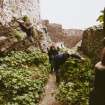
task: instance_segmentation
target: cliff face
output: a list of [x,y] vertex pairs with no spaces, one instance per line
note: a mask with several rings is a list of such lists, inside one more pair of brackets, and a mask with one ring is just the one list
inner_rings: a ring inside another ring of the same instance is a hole
[[105,35],[103,33],[103,28],[101,27],[92,27],[84,31],[83,35],[82,46],[81,44],[81,49],[84,53],[85,54],[89,56],[92,60],[94,64],[100,60],[101,50],[102,52],[103,45],[102,41]]
[[39,22],[40,18],[40,11],[39,0],[0,0],[0,22],[3,22],[1,23],[6,24],[11,21],[12,17],[14,16],[18,18],[22,17],[22,16],[26,15],[30,18],[31,22],[34,22],[32,23],[37,24]]
[[[33,48],[37,47],[41,49],[45,49],[44,47],[48,46],[50,38],[47,35],[41,28],[42,28],[42,26],[40,22],[40,6],[39,0],[0,0],[0,23],[3,23],[1,24],[0,25],[0,52],[7,52],[11,50],[23,50],[31,47],[32,45],[32,48],[35,47]],[[15,17],[18,19],[19,18],[23,17],[27,15],[33,25],[35,26],[34,29],[34,33],[35,35],[33,37],[34,41],[34,45],[32,42],[31,43],[27,37],[26,33],[21,29],[18,23],[14,21],[11,22],[12,18]],[[9,26],[8,28],[8,23],[10,23]],[[19,36],[20,38],[18,41]],[[22,37],[24,38],[21,38]]]

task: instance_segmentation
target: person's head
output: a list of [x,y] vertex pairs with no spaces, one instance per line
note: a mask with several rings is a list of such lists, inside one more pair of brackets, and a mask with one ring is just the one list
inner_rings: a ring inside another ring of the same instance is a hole
[[102,52],[101,59],[102,65],[105,65],[105,47]]
[[67,52],[66,51],[63,55],[65,59],[68,59],[70,56],[71,55]]
[[56,49],[54,45],[50,46],[50,49],[52,50]]
[[59,45],[58,47],[57,45],[57,50],[60,51]]

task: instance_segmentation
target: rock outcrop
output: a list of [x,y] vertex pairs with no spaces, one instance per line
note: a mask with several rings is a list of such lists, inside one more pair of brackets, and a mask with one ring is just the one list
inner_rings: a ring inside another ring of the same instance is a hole
[[[0,26],[0,53],[5,53],[9,52],[13,50],[26,50],[30,48],[39,48],[39,49],[41,48],[41,44],[40,43],[42,39],[42,32],[41,34],[38,30],[34,29],[33,32],[34,32],[33,41],[35,42],[31,42],[27,36],[27,34],[21,30],[21,29],[17,24],[17,27],[11,27]],[[16,24],[14,25],[16,26]]]
[[[39,0],[0,0],[0,52],[7,52],[11,50],[23,50],[28,48],[33,45],[26,36],[27,36],[25,32],[22,31],[16,21],[13,20],[20,19],[20,20],[24,17],[28,17],[28,18],[32,24],[35,30],[35,33],[37,37],[35,37],[34,42],[35,43],[34,47],[37,47],[43,50],[45,50],[44,46],[45,47],[49,45],[48,44],[50,39],[48,36],[49,35],[45,33],[43,29],[40,28],[44,28],[43,27],[40,22],[40,6]],[[16,24],[12,27],[10,26],[14,24]]]
[[2,22],[2,24],[6,24],[11,21],[12,17],[20,18],[21,17],[25,15],[29,17],[32,23],[37,24],[40,20],[40,11],[39,0],[0,0],[0,22]]
[[85,30],[83,34],[83,38],[82,42],[81,49],[84,53],[84,54],[88,55],[92,60],[94,65],[97,61],[101,60],[100,59],[100,55],[103,47],[103,45],[102,41],[105,36],[105,34],[103,32],[103,28],[100,26],[95,26],[90,28],[89,28],[86,30]]

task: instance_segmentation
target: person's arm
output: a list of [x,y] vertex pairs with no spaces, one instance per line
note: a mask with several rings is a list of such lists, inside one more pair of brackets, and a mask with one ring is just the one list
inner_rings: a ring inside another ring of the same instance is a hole
[[71,54],[70,56],[75,58],[79,59],[83,58],[78,54]]
[[71,54],[70,56],[81,60],[84,61],[85,61],[85,58],[78,54]]

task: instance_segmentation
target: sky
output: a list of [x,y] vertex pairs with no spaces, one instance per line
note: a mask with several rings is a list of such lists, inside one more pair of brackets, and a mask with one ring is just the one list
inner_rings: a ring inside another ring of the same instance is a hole
[[63,27],[66,28],[75,28],[84,29],[99,23],[96,22],[97,18],[100,14],[100,12],[105,6],[105,0],[40,0],[41,16],[42,19],[48,19],[51,23],[55,23],[62,24]]

